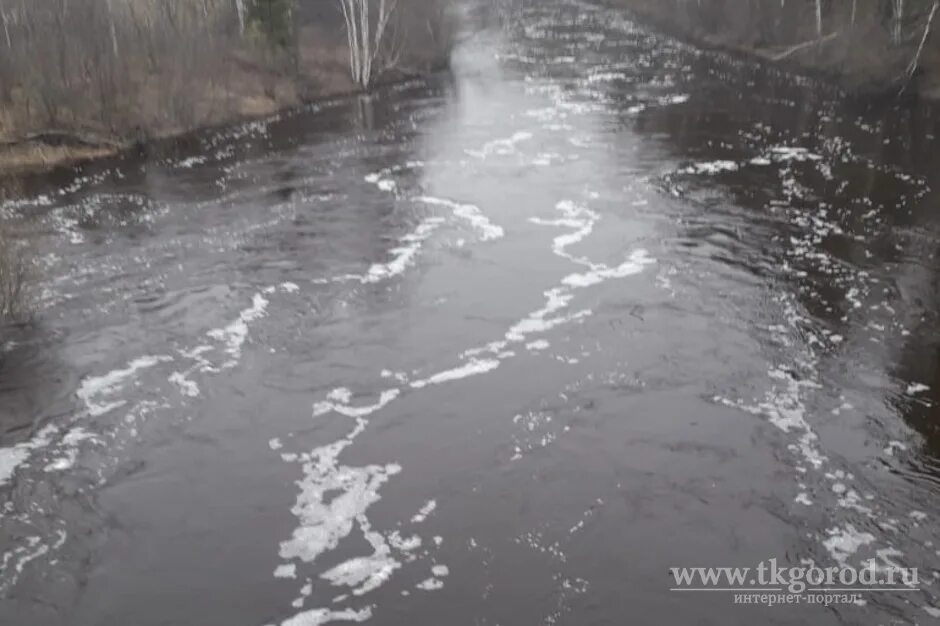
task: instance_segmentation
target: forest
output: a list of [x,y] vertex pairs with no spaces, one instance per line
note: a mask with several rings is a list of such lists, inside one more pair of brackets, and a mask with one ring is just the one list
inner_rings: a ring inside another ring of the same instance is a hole
[[239,118],[262,115],[320,97],[368,88],[376,81],[426,72],[446,63],[453,35],[447,0],[175,0],[0,0],[0,142],[7,145],[0,153],[0,171],[32,166],[37,160],[56,162],[84,154],[91,156],[116,147]]
[[609,0],[614,4],[627,7],[644,19],[696,42],[756,55],[774,62],[785,63],[795,68],[832,76],[853,92],[876,93],[918,92],[936,97],[940,83],[940,39],[933,31],[940,26],[940,19],[936,19],[940,2],[930,0]]

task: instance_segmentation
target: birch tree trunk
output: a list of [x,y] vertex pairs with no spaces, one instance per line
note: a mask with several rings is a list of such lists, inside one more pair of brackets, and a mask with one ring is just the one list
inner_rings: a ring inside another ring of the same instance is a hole
[[894,0],[894,9],[893,38],[896,45],[901,43],[903,31],[903,23],[905,8],[905,0]]
[[932,25],[937,11],[940,6],[940,0],[935,0],[924,28],[923,35],[914,57],[907,69],[907,79],[899,94],[903,94],[906,90],[918,67],[920,62],[920,58],[930,34]]
[[354,82],[361,87],[369,88],[377,72],[387,68],[386,42],[388,33],[388,25],[397,8],[397,0],[379,0],[378,12],[374,17],[371,10],[373,0],[339,0],[346,27],[349,52],[350,73]]
[[0,19],[2,19],[5,37],[8,49],[12,49],[12,42],[9,29],[8,19],[5,10],[0,6]]
[[112,2],[111,0],[106,0],[106,7],[108,15],[110,36],[112,45],[113,53],[115,57],[119,57],[119,52],[116,31]]
[[372,60],[371,45],[371,23],[369,17],[369,7],[372,0],[359,0],[359,4],[361,25],[360,31],[361,35],[361,64],[362,68],[360,76],[360,84],[364,87],[368,87],[371,82],[371,64]]
[[235,0],[236,11],[239,23],[239,33],[244,35],[245,25],[245,9],[244,0]]

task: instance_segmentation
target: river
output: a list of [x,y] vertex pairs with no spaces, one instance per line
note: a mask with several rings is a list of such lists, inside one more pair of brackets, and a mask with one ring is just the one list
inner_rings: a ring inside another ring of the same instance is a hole
[[[20,625],[312,625],[349,621],[376,624],[928,624],[939,617],[940,413],[939,149],[934,109],[852,100],[832,87],[724,54],[705,52],[635,24],[621,11],[569,0],[505,6],[501,15],[478,15],[456,52],[451,72],[152,147],[147,153],[10,181],[2,218],[30,231],[41,279],[34,323],[7,329],[0,351],[0,623]],[[919,588],[866,593],[861,600],[834,605],[738,606],[729,593],[674,592],[673,567],[753,566],[774,559],[780,563],[918,568]]]

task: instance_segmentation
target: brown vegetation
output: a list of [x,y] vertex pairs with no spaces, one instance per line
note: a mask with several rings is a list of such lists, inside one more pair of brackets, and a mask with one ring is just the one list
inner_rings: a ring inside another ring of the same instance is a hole
[[[451,45],[447,0],[397,0],[388,15],[386,35],[378,37],[375,70],[366,82],[350,75],[350,57],[341,9],[348,0],[53,0],[0,0],[0,172],[14,164],[25,167],[105,154],[125,145],[240,118],[262,115],[318,97],[353,91],[394,74],[422,72],[445,61]],[[379,22],[374,14],[366,26],[374,34]]]
[[7,232],[0,230],[0,321],[5,321],[22,319],[28,313],[29,303],[28,285],[31,266],[27,258],[25,248],[12,238]]
[[696,41],[718,47],[755,54],[772,61],[789,63],[802,69],[821,72],[838,77],[849,89],[857,91],[901,91],[913,80],[921,92],[930,92],[940,87],[940,35],[932,32],[940,23],[929,18],[938,4],[937,0],[607,0],[612,3],[630,8],[641,17]]

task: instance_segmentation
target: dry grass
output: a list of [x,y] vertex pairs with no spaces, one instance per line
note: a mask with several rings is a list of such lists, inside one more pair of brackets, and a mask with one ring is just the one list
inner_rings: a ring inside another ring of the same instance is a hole
[[0,172],[11,174],[29,171],[37,171],[47,169],[65,163],[74,163],[114,155],[118,149],[112,146],[57,146],[49,145],[39,142],[23,142],[0,147]]
[[[351,78],[346,38],[338,6],[329,0],[313,3],[278,0],[270,6],[292,6],[287,27],[278,16],[279,31],[271,34],[247,12],[242,29],[232,0],[128,0],[115,4],[98,0],[0,0],[0,18],[6,19],[0,33],[0,174],[43,168],[112,154],[122,147],[153,138],[165,138],[203,127],[263,116],[319,98],[354,92],[358,89]],[[453,44],[453,27],[447,9],[451,0],[403,0],[398,34],[402,43],[401,65],[377,82],[441,67]],[[44,141],[49,132],[66,140]],[[256,0],[245,0],[244,6],[253,7]]]
[[[896,90],[899,82],[905,79],[905,70],[913,55],[916,44],[920,39],[932,0],[909,1],[901,24],[903,37],[897,42],[893,36],[894,21],[884,4],[872,0],[857,0],[858,14],[853,22],[850,2],[824,2],[823,38],[818,34],[812,3],[765,0],[761,2],[745,2],[726,0],[701,0],[695,3],[684,3],[678,9],[676,3],[657,0],[605,0],[610,4],[627,7],[641,18],[681,37],[716,48],[754,55],[773,60],[786,51],[799,47],[796,53],[786,55],[782,62],[801,71],[823,74],[834,78],[850,91],[878,93]],[[926,78],[920,82],[925,89],[940,83],[940,37],[935,33],[924,52],[920,67]]]
[[20,320],[28,315],[30,302],[29,283],[31,272],[31,265],[27,257],[26,247],[12,238],[6,230],[0,229],[0,321]]

